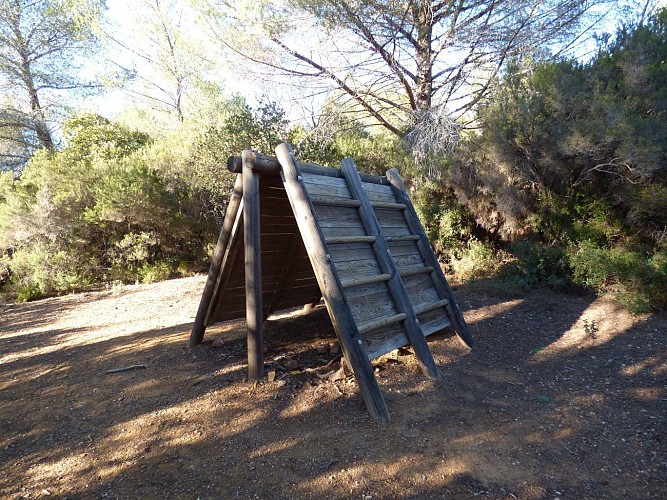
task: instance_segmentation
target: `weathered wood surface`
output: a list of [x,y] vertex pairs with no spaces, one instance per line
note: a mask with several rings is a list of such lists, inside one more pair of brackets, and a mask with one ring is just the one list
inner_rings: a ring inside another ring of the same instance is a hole
[[243,208],[244,226],[245,274],[245,290],[248,360],[248,380],[261,380],[264,373],[263,330],[264,319],[262,293],[260,207],[260,176],[251,169],[255,156],[251,151],[244,151],[242,156],[243,166],[243,188],[244,204]]
[[[382,230],[370,201],[370,194],[379,193],[390,198],[382,201],[396,202],[393,189],[389,186],[367,183],[363,185],[353,161],[347,157],[341,163],[341,168],[349,189],[355,199],[360,200],[359,214],[369,235],[376,237],[376,241],[372,244],[372,249],[383,272],[392,276],[387,283],[393,301],[399,314],[393,317],[403,316],[402,320],[408,338],[415,351],[416,357],[424,374],[428,377],[434,379],[440,378],[440,374],[431,352],[427,344],[409,298],[406,293],[401,278],[386,242],[383,237]],[[370,329],[370,322],[359,327],[362,332]]]
[[420,239],[416,243],[422,257],[427,266],[435,268],[430,276],[440,298],[449,300],[446,308],[449,314],[449,319],[459,339],[472,350],[475,346],[475,342],[455,301],[452,293],[433,251],[398,171],[391,168],[387,173],[387,178],[395,190],[397,200],[408,207],[403,212],[413,234],[419,235]]
[[233,227],[241,204],[242,196],[242,180],[241,176],[237,176],[233,190],[228,203],[223,224],[212,258],[207,278],[198,308],[189,341],[189,347],[194,347],[202,342],[206,326],[206,316],[208,315],[216,286],[221,270],[225,253],[228,249]]
[[316,221],[314,210],[297,164],[290,147],[282,143],[276,150],[277,156],[283,168],[281,174],[292,205],[303,240],[307,249],[327,307],[344,354],[352,368],[359,385],[362,396],[369,411],[373,417],[381,421],[389,421],[390,416],[367,355],[363,348],[363,342],[345,297],[339,278],[333,267],[324,237]]

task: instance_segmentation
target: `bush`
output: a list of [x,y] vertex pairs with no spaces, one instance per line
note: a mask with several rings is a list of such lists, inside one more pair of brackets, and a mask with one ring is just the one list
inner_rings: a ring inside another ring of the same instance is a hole
[[534,241],[520,240],[510,248],[511,261],[502,266],[499,272],[499,278],[519,290],[524,290],[540,286],[545,286],[557,290],[564,290],[572,284],[569,268],[565,252],[559,247],[545,245]]
[[78,260],[73,262],[69,253],[52,245],[39,243],[33,246],[19,249],[14,252],[11,259],[11,273],[9,281],[9,291],[16,295],[18,301],[27,301],[36,299],[46,295],[64,292],[91,282],[89,271],[80,267],[82,263],[86,263],[85,259]]
[[570,262],[574,282],[593,288],[599,293],[611,293],[633,313],[643,313],[653,309],[667,308],[667,250],[663,249],[653,254],[645,252],[631,251],[624,248],[602,248],[589,241],[584,241],[573,247],[570,254]]
[[466,248],[458,253],[458,255],[452,258],[449,263],[452,270],[457,278],[462,281],[467,281],[488,276],[496,269],[497,263],[493,251],[490,247],[475,239],[471,239],[468,243]]

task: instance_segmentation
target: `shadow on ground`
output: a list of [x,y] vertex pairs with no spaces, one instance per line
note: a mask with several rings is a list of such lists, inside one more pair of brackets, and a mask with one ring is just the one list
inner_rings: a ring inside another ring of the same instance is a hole
[[[75,315],[80,300],[12,306],[0,319],[0,416],[4,424],[0,436],[0,496],[7,498],[50,496],[77,498],[121,497],[250,498],[499,498],[658,498],[667,491],[667,438],[665,416],[667,393],[666,318],[658,315],[632,319],[606,300],[538,292],[522,297],[498,296],[462,287],[455,293],[480,348],[472,354],[446,333],[433,337],[429,343],[443,375],[440,381],[425,380],[408,351],[376,361],[377,373],[393,419],[389,424],[377,424],[366,413],[353,380],[332,381],[320,377],[333,367],[335,337],[324,308],[266,323],[267,370],[276,369],[276,382],[252,384],[245,381],[245,342],[239,338],[239,324],[218,329],[193,351],[186,349],[189,321],[155,328],[119,327],[98,297],[98,321],[75,327],[54,319]],[[136,293],[133,308],[153,307],[161,322],[168,323],[167,304],[141,304]],[[148,368],[108,374],[107,369],[142,364]],[[179,307],[196,309],[196,299]],[[584,328],[584,319],[598,330]]]

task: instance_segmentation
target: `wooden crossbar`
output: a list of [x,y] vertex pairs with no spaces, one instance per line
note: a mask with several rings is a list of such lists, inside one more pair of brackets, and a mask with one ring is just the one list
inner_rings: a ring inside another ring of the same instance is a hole
[[358,326],[359,333],[362,334],[366,333],[370,331],[385,327],[405,320],[408,316],[404,313],[400,313],[395,315],[385,317],[375,320],[364,323]]
[[380,274],[380,275],[357,278],[352,280],[342,281],[342,288],[348,288],[389,281],[391,278],[391,274]]
[[415,267],[402,269],[400,272],[401,277],[406,277],[421,274],[426,274],[430,273],[435,269],[432,267],[415,266]]
[[330,198],[319,196],[311,196],[311,202],[315,205],[322,205],[338,207],[359,207],[361,203],[357,200],[348,199],[340,198]]
[[360,243],[373,243],[376,241],[376,237],[372,236],[341,236],[337,237],[330,237],[326,238],[326,244],[337,244]]
[[443,299],[432,303],[426,303],[414,306],[415,313],[418,315],[438,309],[444,307],[450,303],[447,299]]

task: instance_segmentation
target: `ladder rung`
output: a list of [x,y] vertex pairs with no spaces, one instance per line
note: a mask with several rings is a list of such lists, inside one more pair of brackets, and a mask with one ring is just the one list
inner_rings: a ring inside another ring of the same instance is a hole
[[373,236],[339,236],[335,237],[330,237],[326,238],[326,244],[334,244],[357,243],[374,243],[377,239]]
[[402,236],[391,236],[385,237],[385,241],[389,243],[392,242],[413,241],[417,241],[421,238],[420,237],[419,235],[406,235]]
[[417,315],[432,311],[439,308],[446,306],[449,302],[446,298],[438,301],[430,303],[426,303],[418,305],[413,307],[414,310]]
[[405,277],[420,274],[425,274],[430,273],[435,269],[432,267],[427,267],[417,266],[419,267],[403,268],[400,272],[401,277]]
[[401,203],[383,202],[371,202],[371,204],[373,208],[385,209],[392,209],[405,210],[407,207],[407,205]]
[[401,313],[395,315],[384,317],[379,319],[364,323],[358,326],[358,330],[361,335],[368,332],[374,330],[405,320],[407,316],[405,313]]
[[340,207],[358,207],[361,205],[360,201],[355,199],[339,198],[332,198],[317,196],[311,196],[310,198],[313,204],[316,205],[339,206]]
[[382,274],[380,275],[363,277],[344,281],[341,284],[343,288],[348,288],[353,287],[375,283],[389,281],[391,278],[391,274]]

